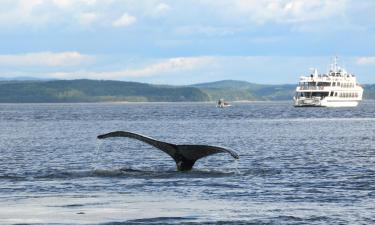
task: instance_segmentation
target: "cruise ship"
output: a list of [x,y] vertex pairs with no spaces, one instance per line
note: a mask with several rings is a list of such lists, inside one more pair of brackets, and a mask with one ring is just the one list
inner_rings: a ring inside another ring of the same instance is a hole
[[356,107],[362,99],[363,89],[357,82],[356,76],[348,72],[343,68],[339,67],[337,64],[337,57],[335,57],[328,74],[319,74],[317,69],[309,76],[301,76],[299,84],[296,89],[296,93],[293,98],[294,102],[294,106],[299,107],[315,106],[322,107]]

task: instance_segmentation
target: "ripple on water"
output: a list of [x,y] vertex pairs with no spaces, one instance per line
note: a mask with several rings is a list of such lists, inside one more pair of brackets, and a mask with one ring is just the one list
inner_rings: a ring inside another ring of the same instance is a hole
[[[101,223],[106,224],[131,223],[178,224],[182,223],[225,224],[369,224],[374,223],[375,171],[375,102],[364,102],[357,108],[346,109],[308,108],[293,108],[289,102],[265,102],[261,103],[234,104],[230,109],[218,110],[213,104],[199,103],[163,104],[2,104],[0,108],[1,131],[0,136],[0,202],[0,224],[29,223]],[[219,154],[199,160],[191,172],[178,172],[173,160],[162,152],[140,142],[121,138],[104,142],[96,141],[96,135],[116,130],[127,130],[144,134],[176,144],[188,144],[195,143],[226,146],[240,153],[240,160],[234,162],[225,154]]]

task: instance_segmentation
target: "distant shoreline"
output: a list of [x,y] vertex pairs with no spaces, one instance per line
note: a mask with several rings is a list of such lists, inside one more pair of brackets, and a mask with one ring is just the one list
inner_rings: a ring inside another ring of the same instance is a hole
[[[295,91],[296,85],[291,84],[275,85],[267,85],[251,83],[244,81],[226,80],[207,83],[184,86],[156,85],[143,83],[107,80],[93,80],[82,79],[78,80],[63,80],[41,81],[28,81],[0,82],[0,103],[116,103],[120,104],[154,102],[156,103],[169,102],[215,102],[220,99],[224,99],[229,102],[252,102],[275,101],[291,101]],[[375,85],[364,85],[364,99],[375,99]]]
[[[0,105],[71,105],[78,104],[97,105],[112,104],[116,104],[120,105],[122,104],[126,105],[147,104],[153,105],[158,104],[209,104],[216,105],[216,101],[203,101],[199,102],[195,101],[196,102],[22,102],[12,103],[0,102]],[[243,104],[262,103],[284,103],[291,102],[292,105],[292,100],[271,100],[269,101],[231,101],[231,103],[236,104]],[[375,99],[366,99],[361,101],[364,102],[375,102]]]

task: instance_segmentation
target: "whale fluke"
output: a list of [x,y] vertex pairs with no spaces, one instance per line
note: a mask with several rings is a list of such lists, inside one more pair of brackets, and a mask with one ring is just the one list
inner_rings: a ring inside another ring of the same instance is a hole
[[176,163],[178,171],[186,171],[191,170],[195,163],[199,159],[213,154],[220,153],[229,153],[234,159],[239,159],[238,155],[235,151],[221,147],[216,146],[202,145],[177,145],[170,143],[164,142],[142,135],[130,132],[122,131],[117,131],[97,136],[98,139],[102,139],[114,137],[124,137],[136,139],[144,142],[151,145],[160,150],[164,152],[173,158]]

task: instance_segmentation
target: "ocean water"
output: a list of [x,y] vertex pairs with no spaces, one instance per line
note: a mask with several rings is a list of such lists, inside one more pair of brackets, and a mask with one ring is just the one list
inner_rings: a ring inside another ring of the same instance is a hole
[[[356,108],[293,108],[291,102],[236,103],[233,107],[220,109],[209,103],[48,104],[0,104],[0,224],[179,224],[183,223],[224,224],[375,224],[375,102],[366,101]],[[227,154],[218,154],[199,160],[191,172],[178,172],[174,162],[168,155],[141,142],[125,138],[116,138],[100,141],[96,139],[97,135],[116,130],[123,130],[141,133],[161,140],[178,144],[204,144],[226,146],[238,152],[241,159],[235,160]]]

